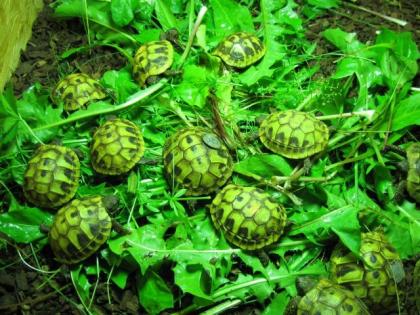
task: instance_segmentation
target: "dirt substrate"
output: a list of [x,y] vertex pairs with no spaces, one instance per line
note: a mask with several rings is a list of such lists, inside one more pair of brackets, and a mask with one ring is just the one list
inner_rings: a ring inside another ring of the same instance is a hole
[[[75,54],[72,58],[61,61],[58,56],[70,48],[87,45],[86,35],[82,24],[77,20],[58,21],[51,17],[52,10],[48,6],[50,1],[46,1],[46,5],[33,28],[33,36],[28,45],[27,51],[22,54],[21,63],[11,81],[16,95],[20,95],[26,88],[39,81],[43,86],[50,88],[56,83],[60,73],[78,71],[87,72],[99,78],[106,70],[122,68],[128,61],[113,50],[101,47],[92,49],[87,52]],[[82,307],[73,286],[68,272],[60,272],[54,275],[38,272],[27,267],[17,253],[16,248],[1,243],[0,248],[0,314],[83,314]],[[375,10],[381,9],[380,13],[404,20],[410,23],[404,28],[369,13],[347,7],[334,11],[329,11],[327,15],[311,21],[307,27],[307,37],[318,44],[317,53],[322,54],[334,50],[319,34],[324,30],[331,27],[339,27],[348,32],[356,32],[361,42],[372,42],[377,30],[385,27],[398,31],[411,31],[418,43],[420,36],[420,6],[418,1],[366,1],[361,1],[365,7]],[[134,276],[130,279],[126,289],[122,290],[112,285],[107,285],[105,275],[99,282],[93,302],[95,312],[99,314],[146,314],[138,302]],[[54,270],[59,267],[53,260],[47,247],[39,252],[28,247],[22,247],[20,253],[29,265],[41,267],[45,270]],[[254,305],[236,311],[236,314],[259,314],[260,312]],[[326,75],[334,70],[334,65],[328,60],[322,69]],[[405,309],[403,314],[413,314],[412,305]],[[409,270],[414,265],[412,260],[406,263]]]

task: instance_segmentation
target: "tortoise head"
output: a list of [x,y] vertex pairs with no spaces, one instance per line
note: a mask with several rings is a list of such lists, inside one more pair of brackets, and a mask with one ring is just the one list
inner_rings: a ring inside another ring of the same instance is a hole
[[105,208],[110,212],[117,209],[119,202],[118,197],[117,197],[113,195],[107,195],[102,198],[102,201]]
[[319,279],[309,276],[302,276],[297,278],[296,283],[297,288],[298,292],[299,295],[302,296],[304,295],[316,286],[319,280]]

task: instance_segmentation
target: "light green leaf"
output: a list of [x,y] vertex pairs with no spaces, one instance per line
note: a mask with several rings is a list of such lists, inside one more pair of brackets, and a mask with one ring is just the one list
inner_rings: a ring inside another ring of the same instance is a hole
[[286,176],[290,175],[293,169],[285,159],[279,155],[271,154],[260,154],[258,155],[254,155],[235,164],[234,169],[235,172],[246,175],[253,174],[258,175],[265,178],[270,178],[273,176]]
[[286,291],[282,291],[282,292],[276,295],[275,296],[271,301],[269,305],[265,308],[261,315],[273,315],[284,314],[284,312],[289,301],[289,299]]
[[164,31],[166,31],[172,28],[174,28],[180,31],[179,27],[179,23],[173,14],[171,10],[167,5],[164,0],[156,0],[155,5],[155,9],[156,15]]
[[[412,95],[398,103],[395,107],[395,111],[393,112],[391,126],[390,131],[396,131],[400,130],[409,126],[420,125],[420,93],[415,93],[417,94]],[[388,121],[384,121],[379,127],[378,125],[378,130],[387,130],[388,125]]]
[[254,33],[254,29],[252,17],[248,9],[235,1],[229,0],[209,0],[210,7],[213,12],[214,26],[215,27],[214,31],[215,35],[214,39],[217,43],[226,36],[238,31],[242,31],[247,32]]
[[165,282],[160,275],[151,270],[150,270],[143,276],[138,278],[138,295],[141,305],[145,308],[148,313],[153,315],[158,314],[165,309],[173,307],[174,303],[173,295],[171,291]]
[[9,211],[0,214],[0,231],[19,243],[28,243],[46,236],[45,234],[40,231],[40,225],[43,224],[48,225],[52,224],[53,215],[48,212],[35,208],[26,207],[19,204],[14,200],[12,199]]
[[211,286],[211,281],[208,274],[202,266],[198,264],[194,264],[178,263],[173,269],[175,276],[175,283],[180,287],[183,292],[187,292],[201,298],[205,299],[210,300]]
[[134,15],[132,7],[132,0],[112,0],[111,3],[111,10],[112,18],[116,25],[122,27],[127,25],[131,22],[134,17]]

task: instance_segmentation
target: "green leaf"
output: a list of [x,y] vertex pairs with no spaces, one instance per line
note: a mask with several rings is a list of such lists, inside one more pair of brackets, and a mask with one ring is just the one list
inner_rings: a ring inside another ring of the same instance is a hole
[[138,278],[138,294],[139,300],[141,304],[149,314],[158,314],[165,309],[173,307],[174,303],[173,295],[171,291],[164,281],[158,274],[151,270],[150,270],[143,276]]
[[262,264],[260,258],[256,253],[252,254],[246,253],[242,251],[238,253],[239,258],[249,267],[253,270],[254,273],[259,272],[265,276],[269,276],[268,275],[265,268]]
[[145,274],[149,267],[154,265],[164,259],[168,253],[166,250],[165,242],[163,238],[164,233],[168,227],[166,225],[162,226],[163,225],[158,226],[153,224],[149,224],[131,232],[129,235],[123,236],[109,241],[109,247],[115,254],[120,255],[126,250],[135,260],[140,266],[142,274]]
[[[198,264],[194,264],[178,263],[173,269],[175,276],[175,283],[180,287],[183,292],[187,292],[201,298],[205,299],[210,300],[211,286],[211,281],[207,275],[208,275],[204,268]],[[210,280],[210,286],[208,283]]]
[[393,182],[393,177],[390,172],[389,169],[380,165],[375,165],[374,172],[375,185],[374,185],[376,193],[379,199],[384,201],[387,200],[384,196],[388,196],[388,200],[389,200],[389,196],[393,197],[392,191],[394,187]]
[[187,65],[184,69],[183,79],[181,83],[175,87],[175,91],[176,95],[189,105],[194,106],[201,108],[205,106],[207,97],[209,93],[210,86],[216,81],[214,74],[206,69],[195,65]]
[[264,178],[270,178],[273,176],[289,176],[293,169],[285,159],[279,155],[269,154],[260,154],[258,155],[254,155],[235,164],[234,169],[235,172],[245,175],[255,174]]
[[305,223],[295,226],[290,233],[290,235],[295,235],[303,232],[308,238],[313,239],[313,234],[329,229],[339,236],[343,243],[354,252],[358,252],[360,241],[360,226],[358,221],[357,214],[361,208],[349,205],[327,212],[317,214],[312,212],[310,220],[305,220],[301,218],[303,216],[308,219],[308,213],[295,214],[289,219],[300,222],[304,221]]
[[212,15],[214,20],[214,40],[217,42],[221,41],[224,37],[238,31],[242,31],[246,32],[255,33],[251,14],[247,8],[241,5],[237,2],[230,0],[209,0],[210,6],[212,11]]
[[87,13],[85,10],[85,6],[86,0],[70,0],[66,1],[62,1],[54,10],[54,17],[63,17],[67,18],[72,17],[81,17],[85,18],[86,14],[91,19],[104,25],[111,25],[111,16],[109,6],[111,5],[107,2],[103,1],[89,1],[87,8]]
[[282,292],[278,294],[272,299],[270,303],[264,310],[261,315],[273,315],[284,314],[284,312],[289,301],[289,299],[286,291],[282,291]]
[[111,10],[112,18],[116,25],[122,27],[127,25],[133,20],[134,16],[133,10],[132,7],[132,0],[115,0],[111,1]]
[[78,264],[77,269],[73,269],[70,271],[70,275],[74,286],[81,301],[81,302],[86,309],[89,304],[90,298],[90,290],[92,286],[88,279],[86,274],[84,271],[83,264]]
[[287,23],[302,22],[293,10],[293,5],[290,1],[286,7],[279,0],[260,0],[261,12],[259,19],[263,22],[262,23],[264,42],[266,49],[266,53],[263,59],[256,66],[252,66],[240,75],[240,80],[243,84],[248,85],[254,84],[263,77],[271,78],[275,70],[273,66],[276,62],[281,62],[287,53],[287,47],[283,44],[281,44],[281,40],[287,32]]
[[397,206],[389,204],[386,214],[388,221],[393,223],[387,225],[386,234],[388,239],[397,250],[401,258],[404,259],[415,255],[420,252],[420,236],[418,232],[420,228],[420,213],[416,207],[416,204],[408,202],[404,202],[401,206]]
[[115,93],[118,103],[124,102],[130,96],[140,89],[139,88],[138,84],[133,81],[132,74],[126,68],[119,70],[110,70],[105,73],[102,78],[101,81],[105,87],[111,89]]
[[157,18],[162,27],[164,31],[174,28],[180,31],[179,24],[179,23],[173,14],[171,10],[165,2],[164,0],[156,0],[155,5],[155,10]]
[[401,87],[408,81],[412,80],[416,75],[418,70],[417,61],[420,55],[416,45],[412,38],[412,34],[408,32],[400,32],[398,33],[384,28],[376,38],[376,44],[374,48],[378,55],[377,59],[389,87],[392,89],[396,87]]
[[50,128],[39,131],[29,131],[29,130],[62,120],[61,119],[62,108],[53,108],[53,107],[49,100],[49,92],[41,87],[38,83],[23,93],[23,97],[17,101],[17,106],[20,117],[26,122],[20,122],[25,126],[27,135],[31,135],[29,139],[33,142],[37,142],[34,137],[34,133],[40,140],[47,142],[54,138],[58,132],[58,128]]
[[376,53],[372,50],[367,49],[366,46],[358,41],[355,33],[347,33],[339,29],[328,29],[322,33],[325,38],[335,45],[348,56],[342,59],[338,64],[336,72],[333,77],[337,79],[347,77],[355,74],[359,82],[359,91],[358,100],[359,104],[366,104],[368,100],[368,91],[370,87],[376,84],[381,83],[383,79],[383,75],[379,67],[375,63],[374,58],[376,57]]
[[319,8],[325,9],[336,8],[339,6],[340,2],[340,0],[308,0],[308,3]]
[[53,215],[37,208],[32,208],[19,205],[16,201],[12,199],[9,211],[4,213],[0,214],[0,231],[19,243],[29,243],[41,238],[46,237],[46,235],[40,231],[40,224],[52,225]]
[[125,289],[127,282],[127,281],[129,274],[126,270],[119,268],[117,270],[113,272],[111,276],[111,280],[121,289]]
[[[397,131],[407,127],[416,125],[420,125],[420,93],[417,93],[401,101],[395,106],[395,109],[392,115],[392,119],[390,131]],[[378,130],[387,130],[388,126],[388,121],[384,121],[381,125],[378,126]]]

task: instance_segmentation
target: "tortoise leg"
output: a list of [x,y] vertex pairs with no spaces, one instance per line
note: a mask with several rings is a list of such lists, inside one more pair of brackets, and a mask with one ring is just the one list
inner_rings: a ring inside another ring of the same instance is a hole
[[50,231],[50,227],[48,227],[48,226],[44,224],[40,224],[39,228],[42,233],[48,234]]
[[124,227],[114,219],[112,219],[112,227],[118,234],[123,235],[127,235],[131,233],[131,231],[130,231]]
[[286,307],[285,312],[284,310],[284,315],[296,315],[298,310],[298,305],[301,299],[301,297],[297,296],[292,298],[291,298],[289,302]]
[[405,150],[404,150],[399,147],[398,146],[389,144],[390,145],[385,145],[382,151],[385,152],[393,151],[405,156],[406,154]]
[[393,198],[396,203],[399,204],[403,201],[404,194],[406,185],[406,180],[402,180],[398,185],[396,189],[396,192]]

